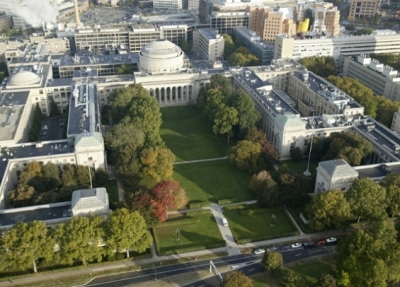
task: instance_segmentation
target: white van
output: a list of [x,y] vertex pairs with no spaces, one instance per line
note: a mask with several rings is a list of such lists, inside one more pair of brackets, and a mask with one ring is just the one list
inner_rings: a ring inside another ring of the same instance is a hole
[[222,218],[221,223],[222,221],[222,225],[227,227],[228,226],[228,222],[226,218]]

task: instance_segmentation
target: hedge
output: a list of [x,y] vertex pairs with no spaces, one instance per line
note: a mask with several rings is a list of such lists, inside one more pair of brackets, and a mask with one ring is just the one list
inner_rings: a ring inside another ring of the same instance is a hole
[[241,204],[226,206],[223,207],[225,211],[233,210],[246,209],[253,209],[257,207],[257,208],[261,207],[261,205],[257,203],[255,204]]
[[209,202],[199,202],[197,203],[192,203],[189,205],[189,209],[195,209],[204,207],[208,207],[212,204]]
[[187,218],[175,220],[168,221],[157,224],[155,227],[166,227],[170,226],[183,225],[197,223],[199,222],[199,219],[191,217],[190,217],[188,218]]
[[159,255],[162,256],[170,255],[175,254],[184,253],[202,250],[211,249],[227,246],[225,241],[219,241],[219,242],[207,244],[208,245],[199,245],[191,246],[180,248],[163,248],[160,250],[158,250]]
[[236,198],[231,198],[229,199],[224,199],[218,200],[218,204],[220,205],[234,203],[238,201],[238,199]]
[[190,211],[186,212],[186,216],[190,217],[194,217],[204,215],[208,215],[212,212],[209,210],[201,210],[197,211]]
[[263,208],[258,208],[260,209],[250,209],[240,210],[239,213],[241,216],[246,216],[254,214],[268,213],[269,211],[267,209]]
[[268,236],[262,236],[249,238],[245,238],[241,239],[236,237],[234,238],[238,245],[239,244],[245,244],[247,243],[260,241],[267,240],[284,237],[296,236],[300,234],[299,233],[298,231],[293,231],[289,232],[277,234],[276,234]]

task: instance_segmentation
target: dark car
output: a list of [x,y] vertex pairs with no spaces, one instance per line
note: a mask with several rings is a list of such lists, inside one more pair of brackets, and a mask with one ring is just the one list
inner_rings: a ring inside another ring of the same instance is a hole
[[284,246],[286,245],[282,246],[278,249],[281,251],[285,251],[290,249],[290,246]]
[[310,248],[315,247],[317,246],[313,243],[315,242],[304,242],[303,244],[304,248]]
[[323,245],[327,242],[326,241],[322,239],[323,240],[319,240],[314,243],[317,245]]

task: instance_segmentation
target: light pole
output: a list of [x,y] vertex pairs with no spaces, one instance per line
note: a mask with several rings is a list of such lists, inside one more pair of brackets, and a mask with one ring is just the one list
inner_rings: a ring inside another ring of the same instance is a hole
[[311,137],[310,149],[308,159],[307,169],[306,170],[303,174],[306,176],[311,176],[311,173],[309,171],[310,158],[312,149],[313,135],[313,133]]

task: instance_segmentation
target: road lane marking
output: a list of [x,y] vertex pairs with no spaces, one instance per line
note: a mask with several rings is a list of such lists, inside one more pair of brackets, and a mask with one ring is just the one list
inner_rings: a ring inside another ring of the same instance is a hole
[[297,256],[301,256],[302,254],[301,253],[299,254],[294,255],[297,257]]

